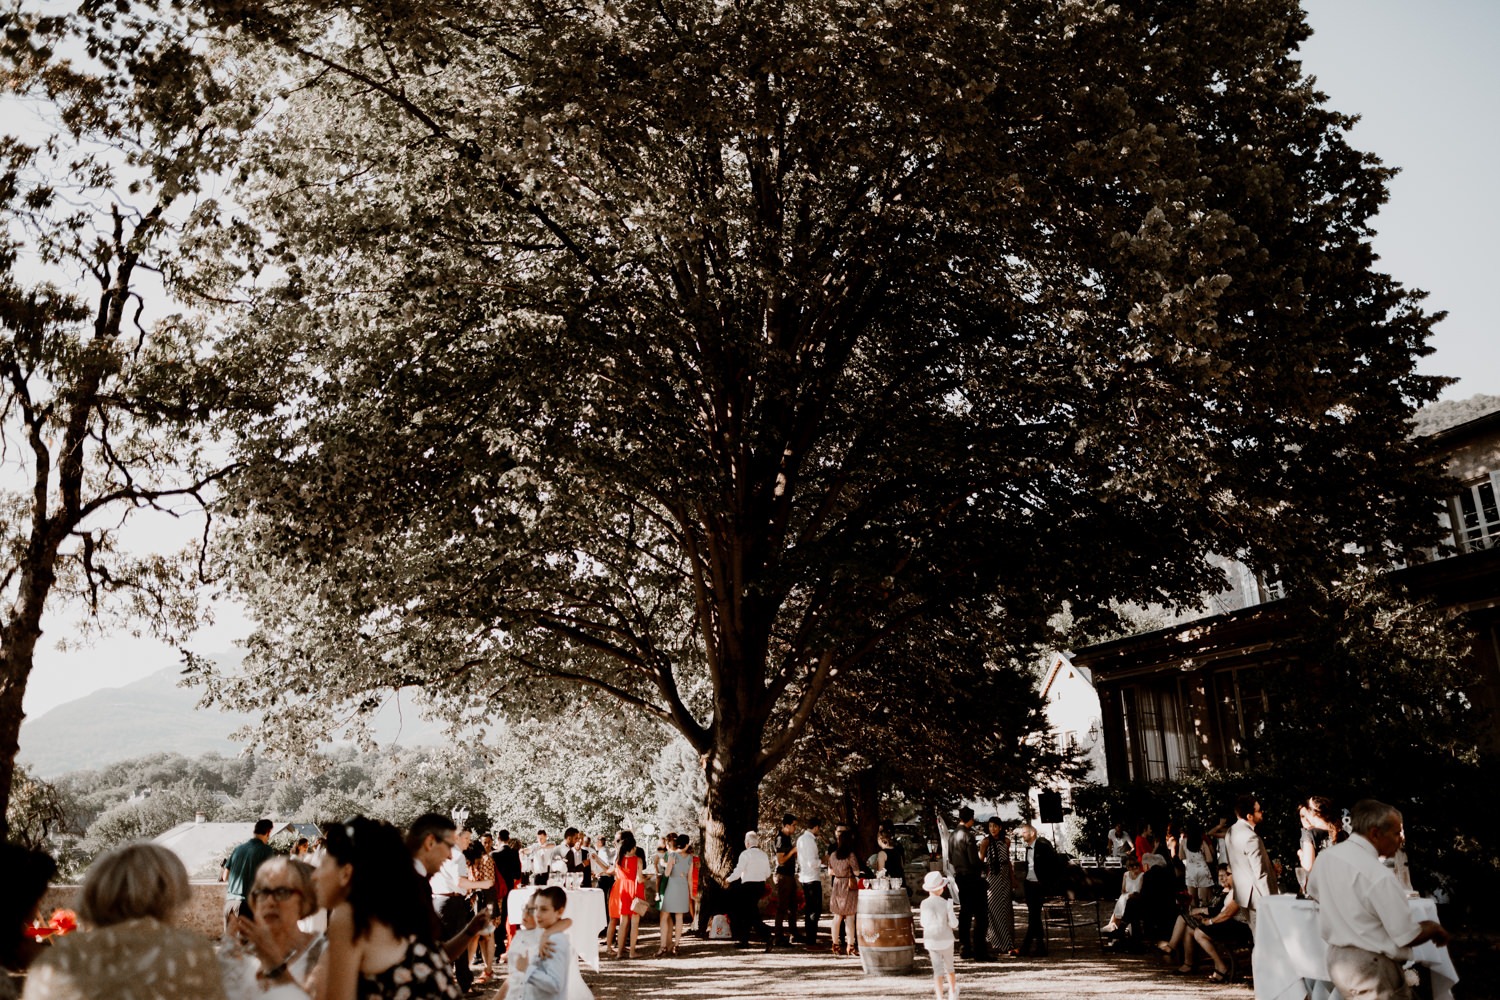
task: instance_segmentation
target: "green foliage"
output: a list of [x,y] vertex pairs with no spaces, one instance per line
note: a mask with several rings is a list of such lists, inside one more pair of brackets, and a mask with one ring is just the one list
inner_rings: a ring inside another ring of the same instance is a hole
[[[448,712],[561,711],[579,686],[675,727],[704,763],[714,846],[723,822],[753,823],[760,780],[791,752],[830,689],[880,702],[883,666],[955,608],[985,608],[1006,660],[1048,637],[1047,620],[1066,603],[1083,622],[1112,619],[1111,601],[1179,606],[1214,588],[1207,552],[1233,552],[1295,575],[1326,569],[1357,542],[1374,558],[1433,533],[1434,477],[1406,439],[1408,416],[1440,383],[1413,370],[1433,320],[1414,294],[1375,270],[1369,230],[1390,173],[1344,142],[1351,119],[1325,108],[1291,55],[1307,31],[1296,0],[1141,5],[995,0],[974,4],[620,2],[517,15],[512,4],[398,8],[237,1],[204,5],[282,89],[238,194],[276,267],[245,283],[235,342],[243,367],[275,382],[287,405],[234,428],[245,468],[235,481],[226,551],[262,625],[247,678],[206,678],[214,696],[266,711],[271,742],[316,729],[334,712],[367,710],[389,689],[417,685]],[[999,670],[983,693],[1005,709],[1004,743],[1028,724],[1015,673]]]
[[9,842],[34,850],[55,850],[57,835],[67,832],[70,821],[69,802],[55,785],[29,775],[24,768],[18,768],[14,779],[6,816]]
[[144,623],[168,639],[189,633],[199,619],[193,584],[201,564],[189,554],[137,553],[117,542],[120,523],[142,510],[173,516],[199,511],[224,470],[207,424],[210,416],[248,404],[253,392],[229,393],[214,362],[209,322],[193,308],[180,249],[196,229],[218,229],[217,203],[202,196],[205,179],[220,174],[254,116],[231,98],[182,4],[124,0],[113,4],[84,4],[64,15],[46,14],[23,2],[0,7],[0,75],[5,79],[6,135],[0,135],[0,448],[7,460],[7,478],[0,492],[0,816],[8,800],[26,685],[45,615],[70,602],[89,627]]
[[1500,810],[1491,791],[1497,767],[1486,713],[1478,707],[1480,687],[1488,682],[1465,654],[1472,638],[1459,616],[1416,603],[1372,575],[1355,575],[1312,595],[1312,620],[1297,670],[1273,676],[1269,687],[1275,718],[1248,747],[1257,770],[1277,777],[1291,805],[1299,795],[1326,794],[1345,805],[1368,796],[1402,808],[1414,867],[1445,876],[1453,886],[1500,886],[1500,859],[1488,845],[1489,834],[1500,822]]
[[[1277,794],[1272,782],[1263,776],[1221,770],[1197,772],[1174,781],[1076,786],[1073,791],[1073,810],[1082,830],[1076,848],[1096,854],[1107,854],[1107,832],[1118,821],[1131,833],[1139,832],[1142,822],[1150,822],[1159,837],[1167,819],[1208,830],[1224,819],[1234,822],[1234,801],[1239,794],[1248,792],[1262,797],[1268,819],[1265,829],[1267,836],[1283,834],[1284,807],[1292,801],[1291,818],[1296,821],[1295,803],[1286,793]],[[1277,856],[1285,860],[1295,854],[1297,833],[1294,829],[1289,851],[1284,842],[1274,842]]]
[[212,791],[191,781],[180,781],[164,787],[147,789],[145,794],[110,807],[89,825],[84,842],[85,849],[94,856],[129,841],[152,839],[183,822],[192,820],[200,811],[210,820],[218,820],[219,803]]
[[1467,906],[1490,898],[1489,888],[1500,883],[1500,863],[1488,836],[1500,821],[1492,790],[1500,769],[1500,760],[1491,752],[1487,718],[1471,697],[1484,682],[1464,656],[1469,638],[1459,618],[1410,601],[1373,574],[1353,574],[1340,583],[1309,594],[1310,614],[1292,666],[1265,674],[1271,708],[1260,731],[1246,747],[1252,766],[1241,772],[1199,772],[1176,781],[1082,789],[1075,792],[1076,809],[1084,819],[1084,837],[1094,851],[1103,850],[1104,833],[1117,818],[1131,828],[1142,819],[1160,826],[1168,818],[1211,826],[1220,818],[1233,818],[1234,796],[1247,791],[1261,799],[1267,818],[1260,831],[1274,857],[1291,870],[1299,836],[1297,805],[1311,795],[1327,795],[1342,809],[1367,796],[1388,802],[1404,811],[1408,852],[1417,878],[1430,889],[1438,878]]
[[[928,815],[933,807],[949,809],[964,799],[1003,800],[1056,777],[1078,777],[1079,763],[1047,737],[1048,725],[1032,665],[1019,660],[994,660],[990,652],[1005,645],[988,606],[955,610],[918,632],[908,633],[884,655],[822,697],[804,738],[785,764],[769,777],[762,802],[762,818],[772,823],[785,811],[855,820],[855,814],[876,808],[885,819],[896,804],[910,801]],[[872,791],[880,801],[865,801]]]
[[1496,411],[1500,409],[1500,397],[1483,394],[1478,394],[1461,400],[1439,400],[1424,407],[1416,413],[1413,423],[1413,434],[1419,436],[1431,435]]

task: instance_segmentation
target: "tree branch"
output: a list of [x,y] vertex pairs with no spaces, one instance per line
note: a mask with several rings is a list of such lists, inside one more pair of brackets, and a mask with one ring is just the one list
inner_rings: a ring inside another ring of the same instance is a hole
[[825,651],[811,675],[794,712],[779,734],[757,757],[755,768],[757,773],[765,774],[785,757],[799,738],[831,677],[834,659],[831,651]]

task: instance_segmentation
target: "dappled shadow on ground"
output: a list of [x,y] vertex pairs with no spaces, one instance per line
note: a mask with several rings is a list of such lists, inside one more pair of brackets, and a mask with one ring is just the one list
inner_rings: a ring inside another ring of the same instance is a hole
[[[728,943],[693,941],[685,944],[679,956],[667,959],[607,960],[600,973],[585,976],[598,1000],[645,1000],[670,997],[677,1000],[844,998],[932,997],[931,968],[919,948],[916,972],[905,977],[872,977],[863,975],[859,960],[798,948],[781,949],[768,954],[759,949],[738,950]],[[1068,958],[1066,945],[1047,959],[1011,959],[985,964],[960,962],[960,992],[964,1000],[1022,996],[1036,1000],[1058,1000],[1095,997],[1210,998],[1248,1000],[1252,991],[1244,985],[1217,986],[1200,976],[1176,976],[1146,958],[1134,956],[1102,956],[1095,948]]]

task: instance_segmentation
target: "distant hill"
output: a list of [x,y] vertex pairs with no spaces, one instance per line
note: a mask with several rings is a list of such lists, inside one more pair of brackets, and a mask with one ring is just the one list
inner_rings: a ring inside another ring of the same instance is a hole
[[122,687],[100,689],[22,723],[18,760],[39,777],[52,778],[72,771],[97,767],[151,753],[174,752],[193,757],[210,752],[235,756],[242,747],[229,739],[229,734],[256,719],[253,715],[196,709],[199,693],[177,686],[178,668],[169,667]]
[[[178,687],[178,667],[169,667],[122,687],[98,690],[23,722],[18,761],[39,777],[50,779],[74,771],[90,769],[154,753],[171,752],[193,757],[212,752],[231,757],[243,750],[243,745],[230,739],[230,733],[257,720],[255,715],[195,707],[200,696],[195,689]],[[442,724],[421,719],[408,701],[404,713],[390,704],[376,716],[374,734],[381,745],[440,746],[450,742]]]

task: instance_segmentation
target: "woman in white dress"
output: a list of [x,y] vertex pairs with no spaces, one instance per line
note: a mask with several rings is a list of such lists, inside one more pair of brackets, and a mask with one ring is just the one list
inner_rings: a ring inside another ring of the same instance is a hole
[[1114,933],[1120,930],[1119,921],[1124,916],[1128,900],[1139,892],[1143,877],[1143,869],[1139,860],[1132,856],[1125,859],[1125,871],[1122,878],[1121,891],[1113,910],[1111,918],[1100,931],[1104,933]]

